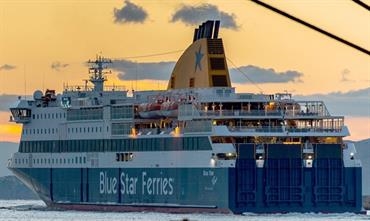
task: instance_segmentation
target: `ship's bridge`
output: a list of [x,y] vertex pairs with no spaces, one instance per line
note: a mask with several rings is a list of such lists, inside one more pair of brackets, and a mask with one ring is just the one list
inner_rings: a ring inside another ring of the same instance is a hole
[[31,106],[32,106],[28,101],[24,100],[19,100],[18,104],[14,107],[10,108],[12,115],[10,118],[11,123],[12,122],[21,123],[27,123],[30,121],[31,117]]

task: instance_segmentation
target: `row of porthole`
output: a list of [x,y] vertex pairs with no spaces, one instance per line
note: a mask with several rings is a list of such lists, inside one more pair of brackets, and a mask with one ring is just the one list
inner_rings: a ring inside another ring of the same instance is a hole
[[50,128],[38,129],[32,128],[34,129],[23,129],[23,134],[51,134],[58,133],[58,129],[56,128]]
[[[46,128],[42,129],[36,128],[38,129],[32,128],[34,129],[23,129],[22,133],[25,134],[51,134],[58,133],[58,128]],[[101,134],[102,130],[102,127],[81,127],[77,128],[68,128],[68,133],[81,133],[100,132]],[[107,131],[109,131],[109,127],[107,127]]]
[[[32,159],[33,164],[73,164],[82,164],[82,163],[86,164],[86,157],[77,157],[73,158],[51,158],[53,159],[47,158],[42,158]],[[23,158],[19,159],[15,158],[17,159],[14,159],[15,164],[27,164],[29,163],[29,159]]]
[[58,119],[58,118],[61,119],[66,117],[65,113],[61,114],[63,113],[45,113],[43,114],[34,114],[32,115],[32,119]]
[[[90,133],[90,132],[92,133],[97,132],[95,133],[100,132],[101,134],[102,130],[102,127],[101,126],[99,127],[86,127],[72,128],[68,128],[68,133],[87,133],[85,132]],[[107,129],[108,131],[108,128]]]

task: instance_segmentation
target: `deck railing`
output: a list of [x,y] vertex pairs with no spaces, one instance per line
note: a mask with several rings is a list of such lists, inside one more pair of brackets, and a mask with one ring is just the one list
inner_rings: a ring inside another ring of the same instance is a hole
[[274,111],[254,110],[249,111],[243,110],[210,110],[206,111],[205,110],[201,111],[198,111],[200,116],[204,117],[205,116],[282,116],[282,113],[279,111]]
[[298,128],[279,126],[272,127],[266,126],[259,126],[255,127],[247,126],[228,126],[229,131],[234,132],[247,132],[268,133],[277,133],[281,132],[298,133],[307,133],[311,132],[320,133],[328,133],[332,132],[333,133],[337,133],[342,131],[342,127],[321,128]]

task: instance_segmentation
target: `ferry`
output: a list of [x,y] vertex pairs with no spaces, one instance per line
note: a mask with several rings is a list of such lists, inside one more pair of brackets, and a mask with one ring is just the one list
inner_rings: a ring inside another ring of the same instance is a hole
[[183,53],[175,65],[165,90],[129,91],[122,87],[105,85],[107,69],[112,61],[101,56],[89,61],[89,84],[78,86],[65,86],[61,94],[49,89],[45,91],[35,90],[32,99],[19,98],[17,104],[10,108],[11,114],[10,121],[22,124],[22,132],[18,151],[11,156],[7,166],[18,178],[38,195],[49,207],[76,210],[125,211],[152,211],[181,213],[208,212],[241,214],[249,213],[322,212],[329,213],[360,212],[362,208],[361,163],[357,157],[354,144],[343,140],[350,134],[343,117],[330,114],[322,100],[297,100],[289,93],[264,94],[256,93],[237,93],[231,82],[222,39],[219,35],[220,21],[209,20],[195,29],[192,43]]

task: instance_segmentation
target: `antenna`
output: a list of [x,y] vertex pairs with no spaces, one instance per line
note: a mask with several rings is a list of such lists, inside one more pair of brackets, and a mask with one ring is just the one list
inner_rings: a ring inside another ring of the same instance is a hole
[[24,63],[24,99],[26,99],[26,68]]
[[89,80],[87,79],[83,79],[84,83],[84,91],[87,91],[87,85]]
[[42,80],[42,90],[45,91],[45,73],[43,73]]
[[136,74],[135,86],[135,90],[138,91],[138,64],[139,63],[135,62],[136,64],[135,68]]

